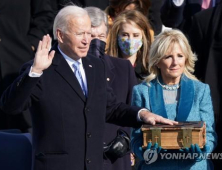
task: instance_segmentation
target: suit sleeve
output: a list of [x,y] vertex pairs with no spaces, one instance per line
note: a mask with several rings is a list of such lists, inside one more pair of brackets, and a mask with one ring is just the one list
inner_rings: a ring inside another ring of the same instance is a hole
[[47,34],[52,30],[54,15],[51,5],[51,0],[31,0],[31,19],[30,28],[28,34],[29,41],[31,42],[31,46],[32,45],[37,49],[38,44],[39,40],[41,40],[43,36],[43,35]]
[[201,120],[206,122],[206,146],[207,144],[210,148],[209,152],[212,152],[215,147],[216,147],[217,141],[217,136],[215,130],[214,112],[213,111],[212,101],[211,98],[209,85],[206,85],[205,88],[205,92],[204,90],[203,96],[200,102],[200,112]]
[[[135,127],[139,126],[141,123],[137,121],[137,117],[138,111],[142,108],[136,107],[130,107],[129,105],[122,103],[117,103],[116,98],[111,87],[109,86],[107,82],[105,82],[105,83],[107,87],[107,97],[106,116],[106,121],[120,126]],[[104,73],[106,73],[106,70],[104,61],[100,60],[103,62],[104,66]],[[106,80],[104,77],[104,81]],[[103,76],[106,77],[106,75]]]
[[38,85],[39,81],[41,78],[42,77],[33,78],[28,76],[28,74],[30,70],[31,65],[29,64],[25,64],[22,68],[20,76],[16,78],[14,82],[9,86],[3,94],[1,98],[0,105],[0,107],[3,111],[4,112],[8,114],[16,114],[20,113],[30,107],[31,103],[31,99],[32,97],[38,100],[38,92],[41,92],[37,90],[36,91],[34,94],[33,91]]

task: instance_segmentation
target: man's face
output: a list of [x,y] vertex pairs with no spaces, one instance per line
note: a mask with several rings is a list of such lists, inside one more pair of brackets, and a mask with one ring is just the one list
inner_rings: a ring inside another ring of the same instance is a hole
[[91,34],[92,39],[95,39],[96,38],[101,40],[105,42],[106,42],[107,38],[107,28],[104,22],[102,22],[102,24],[100,26],[96,27],[92,27],[92,36]]
[[90,19],[88,15],[83,15],[85,16],[70,18],[69,21],[69,25],[66,32],[65,33],[60,31],[60,30],[57,31],[58,33],[59,46],[64,53],[71,58],[75,60],[77,60],[81,58],[86,56],[88,51],[91,40],[91,23]]

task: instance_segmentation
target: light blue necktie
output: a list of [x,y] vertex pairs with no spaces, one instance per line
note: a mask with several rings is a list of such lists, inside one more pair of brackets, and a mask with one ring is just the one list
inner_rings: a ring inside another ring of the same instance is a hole
[[80,85],[85,96],[87,96],[87,88],[84,82],[80,71],[80,67],[81,63],[77,61],[73,64],[74,70],[74,72],[77,79]]

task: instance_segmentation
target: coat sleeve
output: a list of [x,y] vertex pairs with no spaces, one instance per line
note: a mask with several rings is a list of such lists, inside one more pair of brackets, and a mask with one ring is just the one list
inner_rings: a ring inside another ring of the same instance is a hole
[[206,122],[206,146],[207,144],[210,148],[209,152],[212,152],[216,146],[217,144],[217,136],[215,130],[214,112],[213,111],[212,102],[211,98],[209,85],[206,85],[205,88],[205,92],[204,90],[203,96],[200,102],[200,114],[201,120]]
[[38,45],[39,40],[41,40],[44,35],[49,33],[52,28],[53,24],[54,14],[52,9],[51,0],[31,0],[31,21],[29,30],[28,35],[29,40],[36,50]]
[[[31,65],[30,64],[26,64],[22,67],[20,76],[16,78],[14,82],[6,89],[1,97],[0,103],[0,107],[2,110],[4,112],[8,114],[16,114],[20,113],[30,107],[31,103],[31,99],[32,97],[38,100],[37,93],[41,91],[35,90],[35,93],[33,93],[34,87],[35,89],[38,85],[39,81],[41,78],[42,77],[35,77],[37,78],[30,77],[28,76],[30,69]],[[39,88],[38,88],[39,90],[41,89]]]
[[[132,106],[128,105],[124,103],[117,103],[116,98],[111,87],[109,86],[107,82],[105,83],[107,86],[107,97],[106,116],[106,120],[107,122],[115,124],[121,126],[133,127],[137,127],[141,125],[141,122],[137,121],[137,118],[138,112],[141,108],[140,107]],[[104,73],[106,72],[106,68],[104,67]],[[103,60],[104,66],[106,65],[105,64]],[[106,78],[106,75],[104,75],[105,76]],[[105,78],[103,79],[106,80]]]

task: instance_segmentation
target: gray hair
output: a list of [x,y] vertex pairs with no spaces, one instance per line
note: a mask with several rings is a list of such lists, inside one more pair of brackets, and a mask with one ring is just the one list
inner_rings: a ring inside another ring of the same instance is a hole
[[179,45],[186,59],[184,73],[188,78],[195,80],[197,80],[197,78],[193,75],[195,63],[196,60],[197,62],[197,57],[192,51],[188,41],[184,34],[181,31],[173,29],[172,30],[168,30],[161,33],[156,37],[151,46],[149,54],[149,65],[148,69],[150,74],[149,75],[146,79],[146,81],[149,85],[149,82],[156,78],[160,73],[160,72],[157,67],[157,65],[160,61],[161,59],[165,57],[165,55],[170,47],[175,44],[175,43]]
[[88,7],[84,8],[87,12],[90,18],[91,22],[91,26],[93,27],[97,27],[100,26],[104,21],[105,26],[106,24],[107,30],[107,34],[108,32],[108,21],[107,14],[103,11],[100,9],[96,7]]
[[89,14],[82,8],[75,5],[69,5],[61,9],[57,15],[56,16],[54,21],[53,30],[54,39],[58,39],[57,38],[56,32],[58,28],[61,29],[62,32],[66,32],[68,31],[69,23],[70,18],[77,17],[81,17]]

